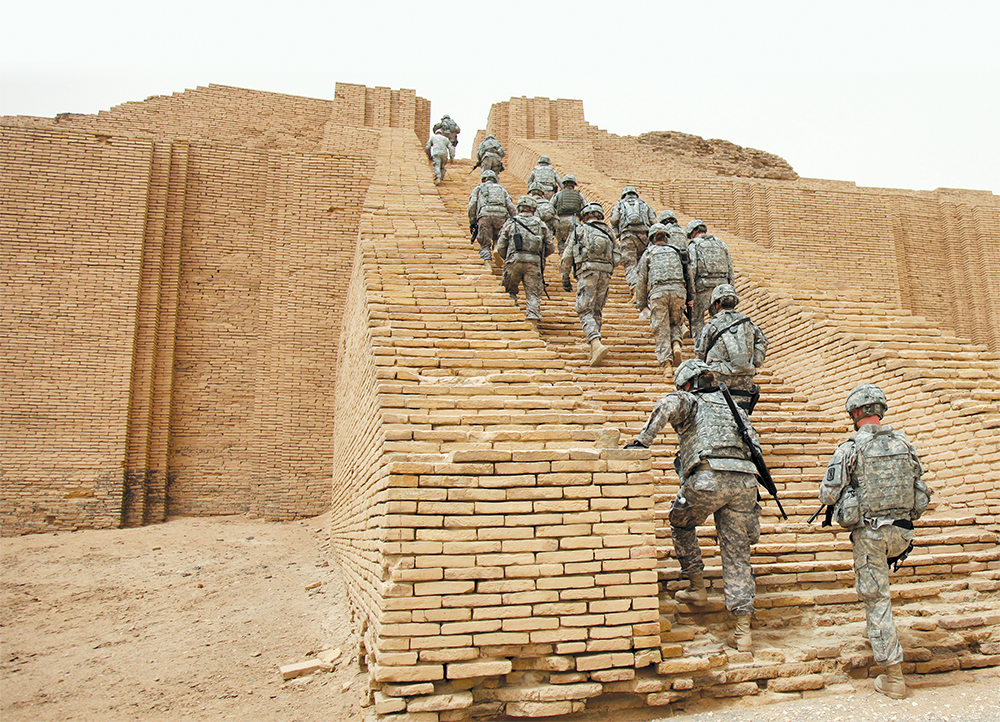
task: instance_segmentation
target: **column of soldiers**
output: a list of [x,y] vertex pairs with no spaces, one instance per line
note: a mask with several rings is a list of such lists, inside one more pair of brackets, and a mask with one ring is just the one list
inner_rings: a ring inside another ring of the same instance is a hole
[[[665,210],[657,218],[633,187],[626,187],[606,223],[603,207],[582,197],[571,174],[561,179],[544,155],[529,177],[529,193],[514,205],[492,170],[483,170],[481,185],[470,195],[469,212],[485,260],[497,230],[496,260],[503,263],[503,286],[515,300],[521,284],[527,295],[526,316],[538,328],[546,258],[558,249],[563,289],[571,291],[571,275],[577,280],[576,310],[591,350],[590,363],[598,366],[609,351],[601,342],[602,315],[614,266],[623,265],[639,313],[650,321],[660,365],[672,367],[676,391],[659,399],[639,436],[625,448],[648,448],[668,423],[680,440],[675,465],[681,483],[668,516],[675,550],[687,587],[676,591],[677,601],[696,607],[709,601],[697,531],[711,513],[714,518],[720,552],[725,605],[736,621],[730,643],[741,652],[753,651],[751,625],[756,589],[749,555],[760,534],[760,508],[757,484],[765,485],[777,501],[776,489],[765,466],[760,442],[750,420],[761,391],[752,380],[766,358],[768,339],[747,315],[739,312],[733,265],[726,243],[709,233],[705,222],[694,218],[682,232],[673,211]],[[865,606],[868,635],[876,662],[886,670],[875,681],[875,690],[897,700],[906,696],[902,670],[903,653],[893,621],[889,587],[890,564],[898,566],[913,547],[914,525],[931,500],[916,450],[903,434],[881,423],[889,404],[883,391],[873,384],[860,384],[848,394],[845,406],[857,432],[836,449],[819,490],[819,500],[827,508],[825,526],[834,520],[851,532],[857,593]],[[680,349],[686,319],[695,345],[695,358],[682,361]]]

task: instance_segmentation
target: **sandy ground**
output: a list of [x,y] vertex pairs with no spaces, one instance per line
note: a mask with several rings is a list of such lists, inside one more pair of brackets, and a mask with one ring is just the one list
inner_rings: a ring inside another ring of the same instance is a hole
[[[238,517],[180,519],[140,529],[66,532],[0,540],[3,572],[0,623],[0,708],[3,722],[47,720],[277,720],[293,722],[370,722],[375,716],[365,704],[366,677],[357,665],[357,640],[339,573],[325,560],[325,518],[288,523],[270,523]],[[670,718],[706,722],[862,722],[1000,722],[1000,669],[914,679],[911,696],[896,702],[875,693],[867,679],[807,699],[798,696],[762,706],[760,699],[702,703]],[[334,669],[283,682],[279,667],[340,649]],[[651,708],[638,716],[662,720],[663,713]],[[618,719],[636,719],[636,713],[622,710]]]

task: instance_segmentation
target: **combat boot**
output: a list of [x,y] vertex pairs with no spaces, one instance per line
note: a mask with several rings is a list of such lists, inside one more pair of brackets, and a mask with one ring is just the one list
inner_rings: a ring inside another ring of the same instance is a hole
[[752,650],[751,621],[750,616],[738,616],[736,621],[733,638],[733,643],[737,650],[741,652],[748,652]]
[[672,344],[672,363],[675,368],[681,364],[682,358],[681,349],[681,345],[680,341],[675,340]]
[[675,599],[685,603],[699,605],[706,604],[708,600],[703,574],[695,574],[690,579],[690,585],[688,589],[679,590],[675,595]]
[[903,699],[906,695],[906,687],[902,672],[902,666],[900,662],[886,667],[886,673],[877,677],[874,686],[877,691],[893,699]]
[[590,363],[591,366],[599,366],[608,353],[608,348],[601,343],[600,337],[593,339],[590,343],[591,348]]

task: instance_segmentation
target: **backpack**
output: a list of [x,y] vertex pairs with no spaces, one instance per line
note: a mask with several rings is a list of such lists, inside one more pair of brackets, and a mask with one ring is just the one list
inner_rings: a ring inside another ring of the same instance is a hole
[[697,261],[696,278],[726,277],[729,273],[730,259],[728,248],[724,242],[712,235],[708,235],[700,237],[696,243]]
[[645,204],[641,199],[635,198],[627,198],[620,201],[621,207],[619,226],[620,229],[632,226],[641,226],[646,227],[646,218],[643,211]]

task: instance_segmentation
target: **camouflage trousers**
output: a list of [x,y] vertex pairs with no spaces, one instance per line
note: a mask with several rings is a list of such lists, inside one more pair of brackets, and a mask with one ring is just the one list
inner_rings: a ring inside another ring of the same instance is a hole
[[[702,280],[697,283],[691,312],[690,325],[691,338],[697,341],[705,322],[705,315],[709,308],[711,296],[716,286],[726,282],[725,278],[716,279],[712,279]],[[703,285],[707,286],[704,288],[700,287]]]
[[448,161],[448,155],[432,155],[431,159],[434,171],[435,179],[440,181],[444,179],[445,175],[445,167]]
[[483,171],[487,170],[491,170],[499,175],[504,169],[500,156],[492,153],[485,153],[481,163],[481,168]]
[[617,243],[622,258],[621,262],[625,270],[625,278],[630,287],[634,290],[638,280],[637,266],[640,259],[647,246],[648,242],[645,230],[635,231],[627,229],[621,233]]
[[485,215],[479,217],[477,222],[478,228],[477,237],[480,247],[479,254],[483,260],[490,261],[492,257],[492,248],[499,235],[500,231],[507,220],[507,216],[493,216]]
[[555,234],[558,250],[560,257],[564,251],[568,237],[570,233],[576,225],[576,220],[574,215],[566,215],[562,216],[558,216],[555,223]]
[[575,309],[580,319],[587,342],[601,338],[601,331],[603,320],[603,309],[607,300],[611,273],[591,270],[582,272],[577,279],[577,291]]
[[713,513],[723,569],[723,582],[726,608],[736,616],[749,616],[754,612],[755,583],[750,562],[751,547],[759,538],[760,526],[756,484],[751,475],[735,472],[722,472],[709,469],[693,473],[681,486],[669,513],[674,550],[680,564],[682,576],[689,578],[705,571],[696,531],[697,526],[703,523],[709,514]]
[[866,525],[851,531],[857,592],[865,607],[867,622],[867,632],[872,648],[875,662],[884,667],[903,661],[903,653],[893,619],[890,595],[888,557],[894,557],[904,551],[914,536],[914,531],[890,525],[874,529]]
[[543,290],[543,281],[539,262],[532,263],[525,261],[507,261],[504,268],[502,279],[502,285],[516,302],[519,286],[523,284],[526,296],[526,318],[540,320],[541,297]]
[[660,365],[666,365],[672,361],[672,341],[682,341],[686,318],[684,314],[686,300],[684,294],[667,293],[649,301],[650,317],[650,327],[655,343],[655,353]]

